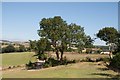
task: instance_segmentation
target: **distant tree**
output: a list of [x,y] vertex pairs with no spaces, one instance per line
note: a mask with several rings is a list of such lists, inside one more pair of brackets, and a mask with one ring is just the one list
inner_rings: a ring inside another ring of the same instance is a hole
[[[111,46],[113,46],[117,40],[117,36],[118,32],[114,27],[106,27],[104,28],[98,31],[100,32],[97,33],[97,37],[106,42],[106,44],[109,44],[109,49],[111,53],[112,48],[111,50]],[[110,55],[111,57],[112,59],[112,54]]]
[[36,40],[32,41],[33,40],[29,40],[30,48],[31,51],[35,51],[36,47]]
[[104,28],[98,31],[100,32],[97,33],[97,37],[104,41],[108,44],[110,43],[114,43],[116,40],[118,32],[115,28],[111,27],[106,27]]
[[85,47],[87,48],[91,48],[95,46],[93,46],[94,38],[93,40],[90,36],[86,36],[84,40],[85,42]]
[[19,45],[19,52],[23,52],[27,50],[26,49],[24,45]]
[[2,53],[6,53],[15,52],[15,47],[14,46],[10,44],[11,45],[9,45],[6,47],[2,48]]

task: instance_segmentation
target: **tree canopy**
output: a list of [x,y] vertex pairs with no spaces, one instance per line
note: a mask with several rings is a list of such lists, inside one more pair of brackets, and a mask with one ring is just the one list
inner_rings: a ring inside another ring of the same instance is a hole
[[[80,48],[81,45],[81,48],[83,44],[83,46],[87,45],[92,44],[92,38],[91,40],[90,36],[87,36],[84,31],[84,28],[80,26],[75,24],[76,23],[67,24],[67,22],[63,20],[60,16],[56,16],[52,18],[44,18],[39,22],[40,28],[40,30],[38,30],[38,34],[40,37],[48,39],[49,42],[50,40],[50,44],[54,47],[54,51],[56,52],[57,59],[59,59],[59,50],[61,54],[61,59],[62,61],[63,53],[68,47],[68,46],[71,47],[74,43],[76,46],[77,47]],[[79,44],[79,47],[78,46]]]
[[106,42],[107,43],[114,43],[116,40],[118,32],[114,27],[107,27],[103,28],[100,30],[99,31],[97,34],[97,37]]

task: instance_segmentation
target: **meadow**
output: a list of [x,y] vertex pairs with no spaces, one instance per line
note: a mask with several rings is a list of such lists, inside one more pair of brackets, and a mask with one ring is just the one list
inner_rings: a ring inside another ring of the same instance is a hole
[[[119,74],[111,70],[109,70],[105,65],[104,66],[102,62],[79,62],[77,63],[71,64],[58,66],[54,67],[52,67],[36,70],[27,70],[24,68],[16,68],[8,70],[3,71],[3,78],[109,78],[113,77],[112,78],[117,76]],[[32,52],[25,52],[21,53],[15,53],[5,54],[1,54],[2,56],[2,65],[0,66],[7,67],[11,65],[20,65],[25,64],[30,60],[35,61],[35,58],[32,57],[34,53]],[[98,58],[99,57],[108,57],[108,55],[92,54],[82,54],[66,53],[63,55],[67,57],[67,59],[74,59],[78,60],[82,59],[86,57]],[[54,56],[56,55],[52,53],[52,56]]]
[[2,66],[1,64],[2,67],[15,66],[25,64],[29,62],[29,60],[35,61],[36,60],[35,57],[31,57],[35,54],[32,52],[16,52],[18,53],[14,52],[16,53],[10,53],[0,54],[1,57],[2,55]]

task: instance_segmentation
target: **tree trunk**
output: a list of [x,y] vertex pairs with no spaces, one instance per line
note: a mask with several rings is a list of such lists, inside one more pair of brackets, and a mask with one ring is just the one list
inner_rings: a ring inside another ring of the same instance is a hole
[[61,52],[61,59],[60,59],[62,62],[63,58],[63,51],[59,51]]
[[112,51],[110,51],[109,56],[111,60],[113,57]]
[[109,56],[111,60],[113,57],[111,46],[111,44],[109,44],[109,53],[110,51]]
[[57,49],[56,52],[57,60],[59,60],[59,54]]

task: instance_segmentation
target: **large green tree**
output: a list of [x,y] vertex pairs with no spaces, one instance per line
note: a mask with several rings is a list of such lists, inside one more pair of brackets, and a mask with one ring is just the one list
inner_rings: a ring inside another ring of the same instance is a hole
[[[54,47],[54,52],[55,50],[58,61],[60,58],[62,61],[64,52],[68,47],[68,46],[71,47],[71,45],[75,44],[76,45],[85,45],[86,43],[84,40],[84,38],[89,39],[87,38],[86,37],[86,36],[84,32],[84,28],[78,25],[74,24],[73,23],[69,25],[59,16],[56,16],[52,18],[44,18],[40,21],[39,25],[40,23],[40,30],[38,30],[38,35],[41,37],[43,37],[49,40],[52,46]],[[59,50],[61,54],[61,57],[59,57]]]
[[[54,48],[55,53],[56,51],[57,59],[59,59],[59,45],[61,42],[61,36],[63,36],[62,33],[63,29],[66,25],[67,27],[67,23],[59,16],[55,16],[54,18],[44,18],[40,21],[39,25],[40,23],[40,30],[38,30],[38,34],[40,37],[44,37],[48,39],[51,43]],[[64,27],[62,28],[60,27]]]

